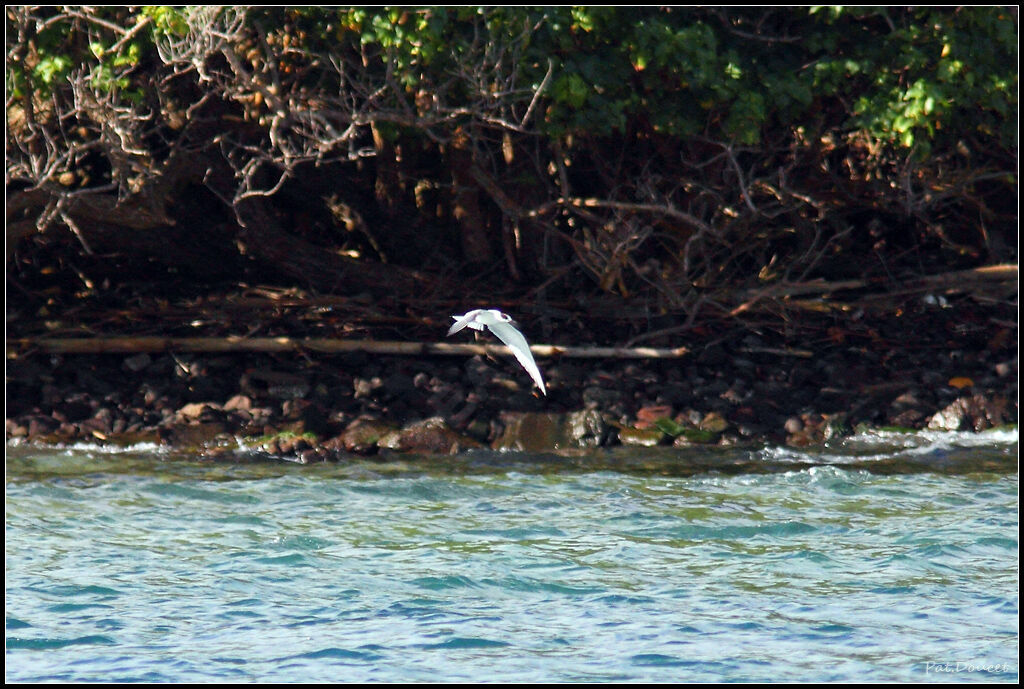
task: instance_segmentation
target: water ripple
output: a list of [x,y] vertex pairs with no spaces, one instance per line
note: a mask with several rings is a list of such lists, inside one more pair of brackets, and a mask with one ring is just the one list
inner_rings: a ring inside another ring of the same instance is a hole
[[[73,455],[31,460],[27,475],[9,460],[7,495],[7,680],[22,682],[678,682],[803,682],[984,681],[1017,682],[1018,558],[1017,474],[878,473],[834,465],[758,474],[667,475],[610,471],[530,472],[517,468],[473,474],[402,470],[369,463],[358,467],[218,467],[161,460],[113,470],[116,458],[100,457],[100,471],[59,470]],[[851,450],[855,458],[885,452],[875,438]],[[943,448],[946,455],[984,450],[966,443]],[[920,447],[902,439],[891,452],[905,453]]]

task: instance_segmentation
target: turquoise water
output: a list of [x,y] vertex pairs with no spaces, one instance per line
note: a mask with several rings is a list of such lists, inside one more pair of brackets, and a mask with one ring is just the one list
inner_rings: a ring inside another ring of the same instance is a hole
[[268,461],[198,461],[144,450],[117,453],[86,447],[64,450],[8,447],[6,506],[6,681],[353,682],[998,681],[1018,681],[1018,488],[1016,432],[993,435],[865,436],[816,453],[770,450],[625,451],[569,458],[482,454],[453,459],[300,466]]

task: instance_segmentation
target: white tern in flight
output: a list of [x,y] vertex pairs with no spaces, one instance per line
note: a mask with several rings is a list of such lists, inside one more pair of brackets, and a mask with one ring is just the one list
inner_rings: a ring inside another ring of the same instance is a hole
[[447,332],[449,336],[467,327],[481,331],[487,329],[501,340],[512,352],[519,362],[530,375],[546,397],[546,391],[544,382],[525,338],[513,325],[512,317],[496,309],[475,309],[459,316],[451,316],[456,321]]

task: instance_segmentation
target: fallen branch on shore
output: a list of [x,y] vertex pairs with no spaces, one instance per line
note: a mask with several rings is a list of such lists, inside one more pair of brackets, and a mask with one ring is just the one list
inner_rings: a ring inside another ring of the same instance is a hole
[[[786,300],[787,305],[820,310],[824,304],[821,300],[842,292],[850,292],[875,289],[875,293],[863,294],[850,300],[848,304],[866,306],[888,301],[897,301],[916,295],[966,293],[981,296],[991,292],[1001,294],[1013,293],[1017,290],[1018,268],[1017,264],[1001,264],[944,273],[905,280],[900,284],[893,284],[882,279],[855,279],[832,281],[818,280],[801,283],[781,283],[747,291],[743,302],[728,313],[731,317],[752,309],[757,304],[779,299]],[[811,297],[804,300],[798,297]]]
[[[495,354],[512,354],[505,345],[460,343],[427,343],[368,340],[347,340],[324,338],[254,337],[231,336],[215,337],[113,336],[86,338],[27,338],[11,340],[7,342],[8,356],[14,351],[24,353],[32,351],[55,354],[151,353],[172,352],[281,352],[302,351],[337,354],[358,352],[410,356],[455,356]],[[534,345],[529,348],[535,355],[544,357],[638,359],[657,358],[678,358],[690,353],[686,347],[672,348],[636,347],[632,348],[573,346]]]

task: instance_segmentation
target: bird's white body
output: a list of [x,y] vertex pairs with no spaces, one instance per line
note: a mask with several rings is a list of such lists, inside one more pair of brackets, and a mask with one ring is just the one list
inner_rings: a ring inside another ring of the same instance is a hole
[[513,319],[508,315],[496,309],[476,309],[459,316],[451,316],[456,321],[447,332],[449,336],[467,327],[481,331],[488,330],[501,340],[512,352],[540,389],[545,396],[546,390],[544,382],[525,337],[512,325]]

